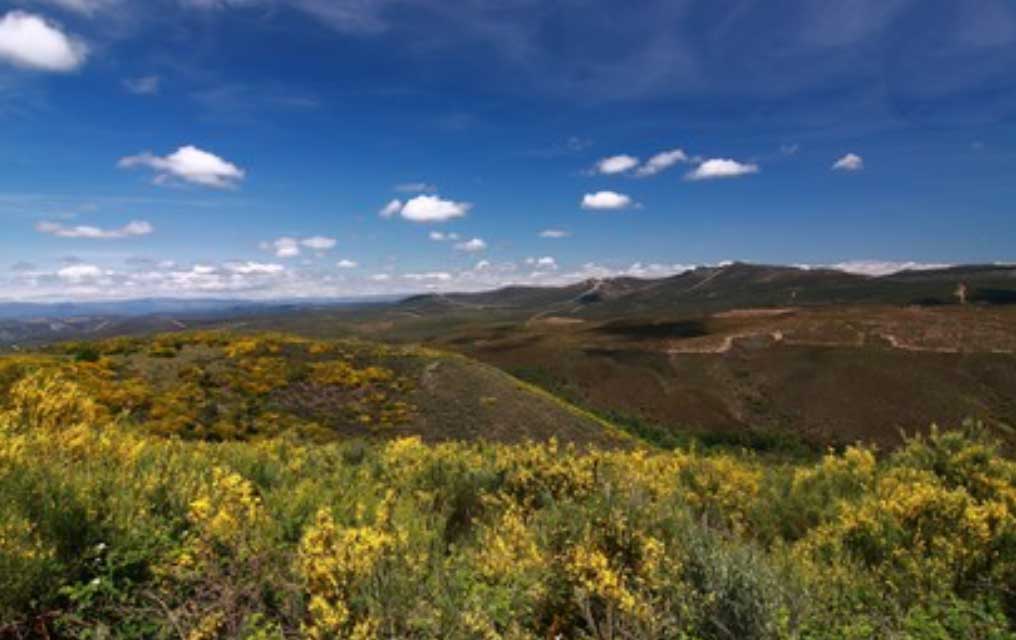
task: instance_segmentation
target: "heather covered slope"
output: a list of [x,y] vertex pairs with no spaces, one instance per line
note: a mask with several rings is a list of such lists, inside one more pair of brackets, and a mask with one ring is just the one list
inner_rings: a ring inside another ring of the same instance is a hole
[[624,441],[624,436],[604,422],[494,368],[457,355],[411,347],[394,347],[354,340],[319,341],[278,334],[231,334],[223,332],[197,332],[55,345],[43,351],[0,357],[0,408],[10,404],[14,388],[52,379],[72,381],[107,416],[157,435],[210,440],[252,440],[292,432],[321,442],[346,437],[383,438],[417,435],[429,441],[456,439],[485,439],[504,442],[557,438],[561,441],[608,446]]

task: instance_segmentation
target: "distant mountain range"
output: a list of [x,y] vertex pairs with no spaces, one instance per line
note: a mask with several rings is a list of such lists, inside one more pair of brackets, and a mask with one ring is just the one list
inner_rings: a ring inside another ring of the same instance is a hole
[[106,301],[60,302],[49,303],[37,302],[0,302],[0,319],[10,319],[43,318],[47,319],[98,316],[139,316],[159,314],[251,313],[259,310],[274,311],[287,308],[297,308],[335,306],[394,301],[404,296],[374,296],[355,298],[320,298],[310,299],[248,300],[206,298],[196,299],[152,298]]
[[480,293],[448,294],[436,293],[409,297],[400,306],[418,313],[452,310],[510,309],[535,312],[541,311],[595,317],[663,312],[672,313],[711,312],[734,308],[768,306],[803,306],[837,304],[945,305],[963,302],[989,304],[1016,304],[1016,266],[971,265],[929,270],[904,271],[884,276],[866,276],[829,269],[807,269],[792,267],[735,263],[728,266],[699,268],[661,279],[643,279],[628,277],[589,280],[561,287],[511,287]]
[[469,317],[500,315],[562,315],[595,320],[637,315],[712,313],[736,308],[857,304],[914,305],[930,306],[966,303],[997,305],[1016,304],[1016,266],[971,265],[929,270],[904,271],[884,276],[865,276],[836,270],[736,263],[718,267],[702,267],[657,280],[628,277],[593,279],[562,286],[515,286],[475,293],[432,293],[419,295],[363,298],[282,300],[180,299],[161,298],[115,301],[44,303],[0,302],[0,344],[27,343],[131,333],[146,333],[204,326],[220,326],[233,322],[285,329],[303,317],[326,323],[399,314],[439,318],[451,313]]

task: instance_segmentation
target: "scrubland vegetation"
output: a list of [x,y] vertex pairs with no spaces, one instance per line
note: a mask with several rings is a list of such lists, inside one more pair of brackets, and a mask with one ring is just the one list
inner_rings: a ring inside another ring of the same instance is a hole
[[[663,450],[635,445],[612,450],[556,443],[425,442],[415,437],[383,437],[413,406],[397,405],[400,389],[414,380],[346,345],[267,336],[248,339],[209,334],[75,345],[0,361],[0,637],[255,638],[1012,638],[1016,617],[1016,467],[977,426],[911,438],[895,452],[880,452],[858,445],[811,460],[781,460],[744,451]],[[301,424],[300,410],[273,412],[279,393],[297,385],[335,389],[335,407],[348,407],[341,420],[361,423],[362,438],[331,437],[328,423]],[[125,375],[156,360],[172,368],[158,376]]]

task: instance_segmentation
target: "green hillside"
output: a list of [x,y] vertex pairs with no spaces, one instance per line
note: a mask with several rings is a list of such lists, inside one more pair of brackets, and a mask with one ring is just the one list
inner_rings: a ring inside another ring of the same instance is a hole
[[280,334],[234,334],[223,332],[162,334],[151,338],[115,338],[103,341],[64,343],[39,351],[0,358],[0,408],[11,404],[19,386],[66,380],[92,401],[101,414],[155,435],[216,441],[261,439],[290,433],[320,442],[344,438],[391,438],[416,434],[428,441],[484,439],[508,443],[556,438],[563,442],[609,446],[621,443],[625,437],[607,424],[492,367],[456,355],[408,346],[391,346],[355,340],[325,341]]

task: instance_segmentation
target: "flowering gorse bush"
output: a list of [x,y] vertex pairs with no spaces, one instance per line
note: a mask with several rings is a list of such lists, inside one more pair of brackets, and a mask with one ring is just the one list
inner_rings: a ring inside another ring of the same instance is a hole
[[[114,405],[90,388],[90,376],[127,376],[129,361],[147,349],[121,340],[84,362],[43,360],[7,376],[0,427],[0,637],[354,638],[1010,638],[1016,616],[1016,466],[983,431],[933,432],[885,455],[859,445],[812,461],[765,460],[746,452],[579,449],[558,444],[426,443],[416,437],[382,442],[316,442],[300,437],[298,418],[265,411],[260,420],[294,420],[285,434],[230,441],[169,437],[177,431],[151,426],[173,417],[154,397],[149,405],[121,394]],[[365,369],[343,346],[203,334],[159,345],[177,354],[158,363],[191,384],[174,403],[184,407],[220,372],[190,351],[230,349],[232,359],[282,358],[290,349]],[[160,398],[175,393],[167,388],[153,391]]]

